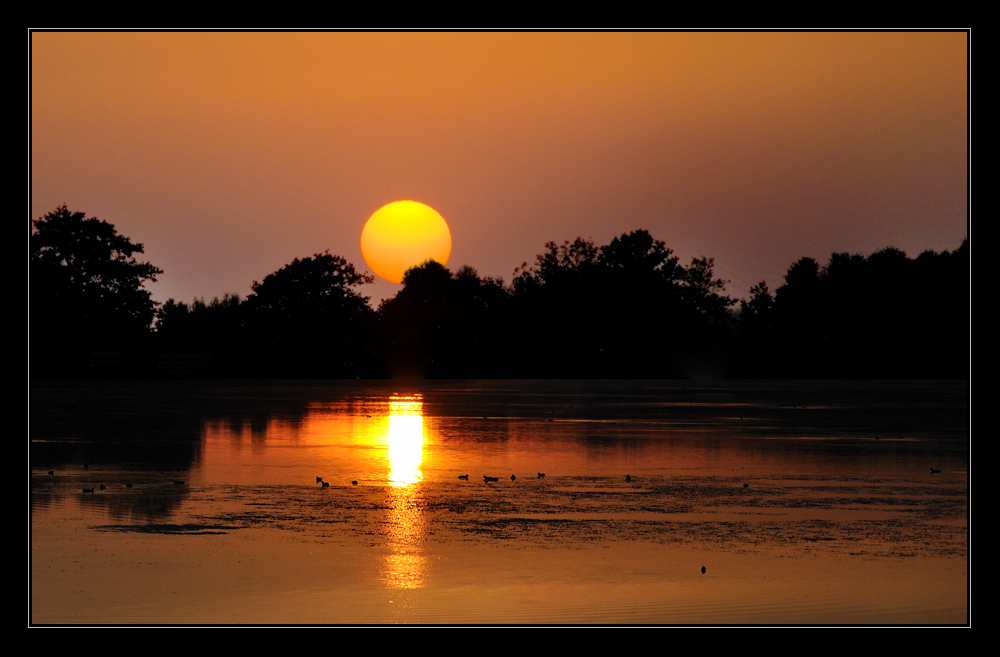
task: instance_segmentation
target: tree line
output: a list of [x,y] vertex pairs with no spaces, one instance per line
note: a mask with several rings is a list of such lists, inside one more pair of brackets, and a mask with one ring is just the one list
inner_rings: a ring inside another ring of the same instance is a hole
[[825,266],[807,257],[793,263],[774,294],[763,280],[741,301],[728,296],[711,258],[695,258],[687,265],[644,229],[624,234],[601,246],[584,239],[546,244],[534,263],[517,266],[510,284],[464,265],[455,272],[431,260],[407,271],[400,291],[373,310],[361,290],[375,279],[329,251],[295,260],[251,286],[251,295],[155,304],[143,286],[163,271],[135,258],[144,248],[117,233],[113,225],[61,207],[32,223],[29,281],[29,340],[32,376],[109,376],[544,378],[796,377],[967,377],[969,366],[969,260],[967,239],[953,252],[926,251],[913,259],[891,246],[868,256],[834,252]]

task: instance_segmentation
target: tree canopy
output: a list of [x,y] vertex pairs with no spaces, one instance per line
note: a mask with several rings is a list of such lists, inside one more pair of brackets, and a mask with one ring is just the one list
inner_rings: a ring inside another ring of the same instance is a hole
[[302,259],[298,258],[251,286],[253,292],[246,300],[247,337],[250,348],[251,367],[267,375],[326,376],[368,376],[371,371],[375,317],[366,297],[355,291],[354,287],[375,282],[370,273],[360,273],[344,257],[326,252]]
[[547,243],[533,264],[516,268],[511,285],[466,266],[454,272],[431,260],[406,271],[402,289],[374,310],[358,289],[375,278],[328,251],[296,259],[253,284],[246,300],[235,294],[188,304],[170,299],[157,309],[143,283],[155,280],[162,270],[135,257],[144,247],[119,234],[112,224],[63,207],[31,222],[29,283],[30,343],[33,373],[58,376],[83,374],[195,376],[364,377],[377,376],[504,377],[844,376],[966,376],[969,329],[969,249],[967,239],[954,253],[926,251],[914,260],[891,246],[869,255],[834,253],[826,266],[808,256],[793,263],[776,291],[761,280],[735,311],[724,280],[714,274],[715,260],[702,256],[683,267],[671,249],[642,229],[621,235],[601,247],[589,239]]
[[134,255],[143,253],[143,246],[118,233],[112,223],[71,211],[64,205],[33,222],[30,236],[29,293],[30,315],[34,326],[33,337],[41,339],[49,353],[86,349],[121,349],[132,340],[149,332],[155,313],[155,304],[143,286],[146,281],[154,281],[162,271],[150,263],[137,261]]
[[113,224],[94,218],[87,218],[84,212],[72,212],[64,205],[32,222],[30,280],[31,291],[39,295],[36,300],[42,303],[53,301],[72,306],[74,310],[82,306],[89,315],[113,316],[117,319],[129,318],[135,325],[148,329],[153,319],[155,307],[149,292],[142,287],[145,281],[154,281],[163,271],[147,262],[138,262],[133,255],[144,252],[143,246],[118,233]]
[[253,291],[247,301],[260,312],[271,312],[289,315],[339,310],[346,306],[355,307],[368,302],[368,297],[361,296],[353,288],[360,285],[374,283],[374,277],[368,273],[359,273],[349,261],[338,255],[332,255],[328,251],[305,258],[298,258],[265,278],[262,283],[254,281],[251,287]]

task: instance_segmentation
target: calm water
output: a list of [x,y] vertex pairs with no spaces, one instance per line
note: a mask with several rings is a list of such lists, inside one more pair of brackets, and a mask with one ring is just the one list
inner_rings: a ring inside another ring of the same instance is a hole
[[31,392],[31,620],[38,623],[962,623],[967,619],[969,401],[965,382],[517,382],[111,382],[34,383]]

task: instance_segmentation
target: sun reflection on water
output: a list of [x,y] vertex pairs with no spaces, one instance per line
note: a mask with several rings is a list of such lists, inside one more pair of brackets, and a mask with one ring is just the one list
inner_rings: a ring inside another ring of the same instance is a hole
[[273,417],[255,427],[247,423],[211,421],[204,424],[205,456],[201,465],[203,477],[233,484],[273,486],[281,483],[319,488],[318,476],[333,487],[350,490],[363,507],[382,509],[383,517],[376,519],[386,549],[374,575],[389,589],[411,589],[426,586],[428,565],[423,546],[428,531],[423,487],[425,435],[422,395],[396,393],[378,398],[314,405],[302,419]]
[[420,469],[423,446],[423,427],[422,402],[419,397],[403,397],[390,399],[388,434],[389,483],[395,487],[408,486],[421,480],[422,474]]
[[422,400],[418,397],[394,397],[390,399],[388,425],[389,497],[388,525],[389,542],[392,549],[385,559],[383,574],[383,579],[390,588],[407,589],[423,587],[426,575],[426,559],[421,553],[420,543],[426,530],[423,514],[422,496],[417,485],[423,476],[420,469],[424,439],[423,430]]

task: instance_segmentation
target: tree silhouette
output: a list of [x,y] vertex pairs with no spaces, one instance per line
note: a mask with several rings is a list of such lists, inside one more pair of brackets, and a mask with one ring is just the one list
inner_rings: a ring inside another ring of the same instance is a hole
[[755,336],[761,336],[769,331],[774,303],[774,299],[769,290],[765,281],[761,281],[750,289],[751,300],[740,300],[740,318],[744,330]]
[[789,268],[784,285],[777,289],[768,322],[760,322],[761,313],[751,308],[764,300],[757,287],[753,289],[754,299],[743,307],[743,351],[769,350],[768,359],[744,358],[744,372],[755,371],[764,375],[799,377],[959,377],[967,375],[969,297],[968,240],[954,253],[925,251],[914,261],[897,248],[887,247],[866,257],[859,254],[833,253],[824,267],[811,258],[801,258]]
[[737,301],[722,294],[728,281],[721,279],[713,279],[714,259],[704,257],[698,258],[693,258],[690,266],[683,272],[682,285],[684,289],[683,296],[690,303],[709,321],[717,323],[727,318],[727,309]]
[[259,368],[266,374],[314,376],[358,376],[371,374],[374,314],[368,304],[368,297],[360,295],[353,288],[375,282],[370,273],[360,273],[344,257],[326,252],[302,259],[297,258],[260,282],[254,281],[251,287],[253,291],[246,301],[249,330]]
[[160,372],[171,375],[215,375],[236,376],[248,373],[245,355],[247,350],[246,305],[238,295],[226,293],[221,300],[217,297],[210,302],[197,298],[190,304],[169,299],[157,309],[155,329],[153,340],[158,356]]
[[722,294],[726,282],[713,277],[714,260],[707,258],[694,259],[689,270],[681,266],[671,250],[643,229],[624,234],[602,247],[581,238],[558,245],[550,241],[531,267],[525,263],[515,271],[512,290],[511,359],[517,370],[531,376],[616,377],[675,376],[690,370],[687,362],[717,350],[731,323],[728,308],[735,302]]
[[342,256],[332,255],[327,251],[307,258],[297,259],[266,277],[262,283],[254,281],[251,287],[253,292],[247,300],[260,312],[281,314],[286,316],[329,311],[338,311],[345,306],[353,306],[366,303],[369,298],[357,294],[353,288],[360,285],[374,283],[374,277],[368,273],[360,273]]
[[143,284],[147,281],[155,281],[161,270],[149,263],[136,261],[134,255],[143,252],[143,246],[118,233],[113,224],[94,218],[87,218],[84,212],[72,212],[64,205],[32,222],[32,232],[30,236],[29,293],[33,363],[43,370],[74,368],[67,359],[85,359],[87,350],[117,350],[131,348],[147,334],[154,317],[155,305]]
[[664,280],[675,281],[683,271],[678,265],[678,258],[673,255],[673,251],[665,246],[664,242],[655,239],[645,230],[637,230],[613,239],[608,245],[600,248],[600,262],[604,267],[623,270],[638,276],[647,276],[654,272]]

